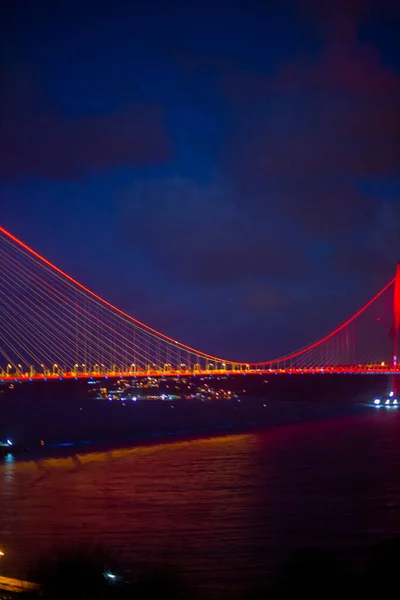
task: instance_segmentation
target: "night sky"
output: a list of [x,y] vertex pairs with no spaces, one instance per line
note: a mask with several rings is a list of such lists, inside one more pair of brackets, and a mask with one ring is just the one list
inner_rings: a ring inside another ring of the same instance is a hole
[[336,0],[261,1],[207,0],[174,2],[6,0],[0,14],[0,223],[79,280],[139,319],[177,339],[209,353],[237,360],[264,360],[296,349],[331,331],[392,278],[400,249],[400,9],[395,1]]

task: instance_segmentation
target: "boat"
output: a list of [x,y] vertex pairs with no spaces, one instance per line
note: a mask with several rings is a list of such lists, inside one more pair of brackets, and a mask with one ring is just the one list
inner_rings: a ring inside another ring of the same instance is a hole
[[373,402],[374,406],[378,407],[385,407],[389,408],[391,407],[395,408],[399,405],[399,401],[395,394],[393,390],[388,393],[388,394],[381,398],[375,398]]
[[0,458],[3,457],[10,455],[17,455],[22,453],[26,451],[27,450],[23,445],[19,444],[14,444],[8,439],[4,442],[0,442]]

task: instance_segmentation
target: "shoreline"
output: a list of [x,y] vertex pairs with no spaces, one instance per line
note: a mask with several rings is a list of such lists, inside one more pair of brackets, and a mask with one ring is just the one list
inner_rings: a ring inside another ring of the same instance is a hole
[[[159,445],[193,441],[238,435],[251,434],[276,428],[310,422],[333,420],[358,416],[363,413],[372,412],[373,407],[361,403],[356,402],[346,405],[333,405],[329,403],[316,405],[312,403],[307,404],[311,414],[299,416],[295,414],[291,416],[283,414],[278,418],[271,415],[271,420],[238,424],[230,424],[218,425],[189,430],[190,429],[165,432],[146,433],[120,437],[112,437],[89,440],[53,443],[21,452],[15,455],[9,454],[0,458],[0,467],[15,462],[19,463],[61,458],[68,458],[73,456],[152,447]],[[279,408],[286,409],[291,406],[292,402],[283,402],[278,405],[269,403],[273,409]],[[322,409],[332,409],[330,414],[325,413]],[[302,403],[303,408],[306,403]]]

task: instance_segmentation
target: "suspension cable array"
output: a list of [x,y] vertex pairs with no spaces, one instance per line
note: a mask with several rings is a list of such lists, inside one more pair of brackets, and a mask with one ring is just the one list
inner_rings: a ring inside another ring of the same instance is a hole
[[[262,363],[245,363],[222,359],[199,351],[151,328],[114,306],[61,270],[0,226],[0,377],[51,377],[107,375],[155,375],[276,370],[307,370],[361,365],[372,368],[379,368],[389,355],[387,340],[388,327],[381,319],[382,307],[390,301],[394,280],[388,283],[378,294],[350,319],[324,338],[297,352],[279,359]],[[383,335],[384,341],[377,344],[376,340]]]

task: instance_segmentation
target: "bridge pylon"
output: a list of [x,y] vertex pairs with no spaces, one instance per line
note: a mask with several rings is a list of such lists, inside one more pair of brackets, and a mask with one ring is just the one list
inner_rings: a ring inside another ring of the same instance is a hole
[[[398,369],[399,336],[400,322],[400,262],[397,262],[394,286],[393,307],[393,324],[390,333],[391,345],[392,367],[395,372]],[[397,393],[399,388],[398,377],[394,371],[391,380],[391,389]]]
[[399,337],[400,321],[400,262],[398,262],[396,268],[396,272],[394,289],[393,310],[393,327],[391,332],[392,346],[392,363],[394,368],[397,368],[398,362]]

